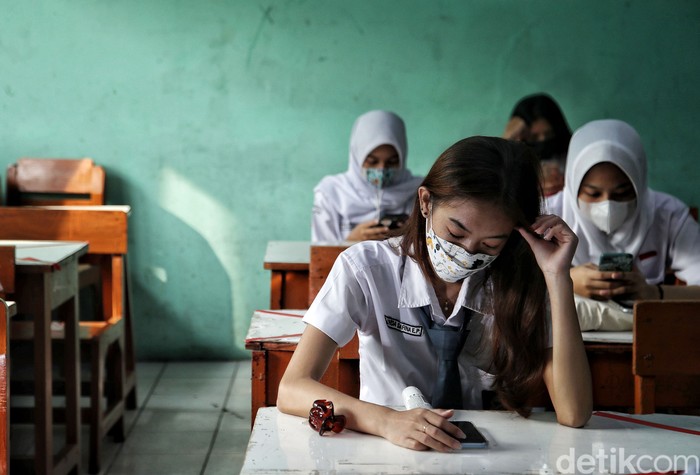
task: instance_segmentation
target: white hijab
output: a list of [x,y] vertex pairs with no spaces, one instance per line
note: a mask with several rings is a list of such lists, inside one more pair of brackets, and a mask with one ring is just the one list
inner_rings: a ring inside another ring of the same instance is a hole
[[[628,252],[636,257],[653,222],[654,198],[647,185],[647,165],[646,156],[638,133],[628,124],[619,120],[608,119],[589,122],[577,130],[572,137],[568,153],[562,207],[562,217],[579,237],[579,243],[573,261],[573,265],[581,265],[591,261],[595,263],[602,252]],[[628,177],[632,183],[636,196],[637,204],[636,208],[619,229],[610,234],[603,233],[586,217],[582,214],[578,206],[578,192],[585,174],[595,165],[602,162],[609,162],[618,166]]]
[[322,193],[329,203],[333,203],[336,212],[352,223],[358,223],[377,218],[377,189],[367,182],[362,171],[362,166],[368,154],[380,145],[392,145],[399,155],[400,164],[388,186],[384,187],[379,195],[380,199],[379,206],[381,214],[396,214],[404,212],[408,202],[414,199],[422,178],[414,176],[406,167],[407,151],[407,142],[404,122],[399,116],[391,112],[380,110],[374,110],[357,117],[352,129],[349,148],[349,168],[347,172],[326,177],[318,184],[314,191]]

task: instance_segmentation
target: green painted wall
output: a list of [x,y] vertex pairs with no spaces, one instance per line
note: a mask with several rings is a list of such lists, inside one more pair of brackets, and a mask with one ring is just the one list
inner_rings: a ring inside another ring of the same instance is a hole
[[584,1],[376,1],[73,0],[21,1],[0,0],[0,167],[21,156],[92,157],[108,169],[108,202],[132,204],[130,257],[139,358],[246,358],[243,341],[252,310],[267,307],[269,274],[261,267],[267,240],[308,240],[313,185],[323,176],[346,169],[348,133],[355,116],[372,108],[391,108],[406,119],[410,143],[409,166],[423,175],[441,150],[461,137],[478,134],[500,135],[511,108],[522,95],[543,90],[558,98],[573,128],[595,118],[614,117],[629,121],[640,131],[650,157],[650,185],[700,205],[697,152],[700,99],[700,4],[696,1],[592,0]]

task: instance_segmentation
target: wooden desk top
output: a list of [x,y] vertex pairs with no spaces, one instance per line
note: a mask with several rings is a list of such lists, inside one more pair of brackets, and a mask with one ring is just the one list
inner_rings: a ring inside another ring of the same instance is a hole
[[[700,442],[700,417],[653,414],[644,416],[613,413],[596,413],[583,429],[574,429],[558,425],[552,412],[534,413],[528,420],[509,412],[489,411],[457,411],[454,420],[471,420],[490,442],[487,449],[466,449],[451,453],[440,453],[433,451],[414,451],[396,446],[384,439],[347,430],[337,434],[320,436],[309,427],[306,419],[280,413],[275,406],[258,410],[241,474],[272,473],[493,473],[531,473],[535,474],[568,473],[647,473],[659,470],[685,469],[684,459],[696,464]],[[675,456],[678,466],[670,468]],[[662,424],[657,428],[646,424]],[[679,432],[685,429],[692,433]]]
[[[297,344],[306,324],[301,320],[307,310],[284,309],[280,310],[256,310],[253,314],[245,342],[248,349],[259,349],[263,343],[280,343]],[[598,343],[607,344],[613,343],[627,345],[632,345],[632,331],[616,332],[588,331],[582,333],[583,341],[589,345]]]
[[310,259],[310,241],[269,241],[267,245],[266,252],[264,258],[264,269],[271,270],[308,270]]
[[57,241],[6,240],[0,240],[0,246],[15,246],[15,259],[16,265],[20,266],[23,270],[33,270],[44,271],[52,269],[71,258],[79,257],[87,253],[88,247],[87,242]]
[[614,343],[627,344],[631,345],[633,342],[633,331],[621,331],[617,332],[607,331],[586,331],[582,333],[583,341],[587,343]]
[[306,325],[301,321],[306,310],[258,310],[254,312],[246,337],[245,348],[253,350],[261,349],[264,344],[269,343],[283,343],[297,345]]
[[89,211],[106,212],[120,212],[128,215],[131,211],[131,207],[128,205],[73,205],[71,206],[22,206],[22,208],[34,208],[54,210],[66,210],[70,211],[75,210]]

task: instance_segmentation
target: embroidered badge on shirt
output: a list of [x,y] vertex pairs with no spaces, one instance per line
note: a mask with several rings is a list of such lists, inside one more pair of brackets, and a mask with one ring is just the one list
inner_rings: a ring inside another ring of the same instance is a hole
[[423,326],[417,326],[409,325],[398,320],[385,315],[385,320],[387,327],[410,335],[417,336],[422,336],[423,330]]

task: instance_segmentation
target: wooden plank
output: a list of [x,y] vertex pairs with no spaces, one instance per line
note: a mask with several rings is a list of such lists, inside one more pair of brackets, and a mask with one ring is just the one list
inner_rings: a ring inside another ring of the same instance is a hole
[[27,207],[0,207],[0,220],[3,224],[0,228],[0,239],[52,240],[75,241],[85,241],[89,243],[89,254],[126,254],[128,246],[127,234],[128,230],[128,214],[122,211],[110,210],[65,209],[55,208]]

